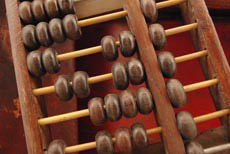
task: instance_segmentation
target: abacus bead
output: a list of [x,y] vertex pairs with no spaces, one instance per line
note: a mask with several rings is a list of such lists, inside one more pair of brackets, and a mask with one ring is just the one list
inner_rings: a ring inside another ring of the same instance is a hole
[[129,31],[124,31],[119,34],[120,48],[121,54],[125,57],[129,57],[133,56],[136,50],[136,43],[134,35]]
[[100,131],[98,132],[97,133],[95,138],[96,142],[96,146],[97,152],[99,154],[114,154],[114,149],[112,140],[112,136],[110,132],[106,131]]
[[186,154],[205,154],[203,147],[198,143],[194,141],[190,142],[190,143],[186,145]]
[[44,3],[45,10],[47,14],[50,19],[57,17],[61,16],[60,15],[59,9],[58,6],[57,0],[45,0]]
[[25,46],[28,50],[35,50],[39,48],[40,46],[39,42],[38,42],[35,30],[35,26],[33,25],[28,25],[24,27],[23,26],[22,33],[22,39]]
[[90,89],[88,81],[88,77],[89,78],[87,73],[82,71],[77,71],[79,72],[75,72],[73,76],[73,88],[72,86],[74,93],[75,93],[77,97],[81,98],[85,98],[89,96],[90,94]]
[[132,58],[132,59],[128,61],[127,66],[128,66],[127,68],[129,76],[129,77],[131,84],[136,85],[138,85],[144,82],[145,78],[145,71],[143,65],[139,60]]
[[35,19],[37,22],[43,21],[47,18],[43,3],[43,1],[41,0],[36,0],[32,2],[31,5],[31,9]]
[[158,60],[160,67],[162,73],[165,78],[171,78],[175,75],[176,71],[176,62],[174,56],[173,57],[172,53],[168,52],[162,52],[158,54]]
[[149,142],[145,127],[143,127],[145,126],[139,123],[136,123],[132,125],[131,130],[133,145],[134,148],[139,149],[146,148],[149,144]]
[[168,81],[166,86],[167,88],[167,92],[170,100],[173,106],[177,108],[182,106],[185,105],[187,100],[185,91],[184,90],[183,86],[180,81],[179,81],[175,79],[171,79],[169,80]]
[[55,140],[51,142],[48,147],[47,154],[65,154],[65,150],[66,144],[63,140]]
[[101,41],[102,53],[104,57],[107,61],[113,61],[117,59],[118,57],[118,48],[115,41],[114,37],[110,36],[106,36],[104,37],[103,37]]
[[45,70],[43,66],[41,56],[42,52],[38,50],[30,52],[27,56],[27,66],[29,71],[31,75],[38,77],[39,77],[45,74]]
[[68,15],[66,14],[74,13],[73,6],[73,4],[72,0],[57,0],[59,8],[60,8],[62,15]]
[[127,128],[121,127],[117,129],[116,128],[115,134],[117,149],[118,149],[118,153],[132,153],[132,143],[130,130]]
[[88,106],[90,117],[91,120],[94,125],[99,126],[105,123],[106,121],[106,116],[104,108],[104,103],[102,98],[96,97],[94,98],[93,98],[89,101]]
[[42,54],[42,59],[43,65],[47,72],[51,74],[57,73],[60,69],[60,63],[57,58],[57,54],[56,51],[51,48],[47,48]]
[[63,28],[62,21],[63,20],[59,19],[55,18],[56,19],[52,19],[49,24],[49,30],[51,35],[54,42],[61,43],[65,41],[66,39],[65,33]]
[[53,41],[50,35],[49,29],[48,27],[48,23],[44,22],[40,22],[36,27],[36,32],[37,38],[40,44],[45,47],[51,46],[53,43]]
[[142,114],[148,114],[152,112],[153,108],[153,103],[154,103],[152,95],[150,91],[146,88],[141,88],[137,90],[137,103],[138,111]]
[[158,24],[152,24],[149,28],[149,34],[152,42],[156,50],[160,50],[165,47],[166,43],[166,36],[165,31],[162,25]]
[[177,126],[180,133],[185,140],[191,140],[195,138],[197,134],[197,129],[195,121],[193,119],[192,115],[188,112],[182,111],[184,112],[181,112],[177,113],[176,117],[177,121]]
[[146,19],[151,22],[155,22],[157,20],[158,16],[158,11],[156,5],[155,0],[140,0],[141,8],[142,11]]
[[121,108],[123,115],[127,118],[132,118],[136,116],[137,114],[137,108],[136,101],[135,97],[131,91],[127,90],[123,91],[120,95],[120,98]]
[[82,33],[81,32],[81,28],[78,26],[78,22],[76,16],[72,14],[65,16],[63,20],[63,27],[65,31],[66,36],[70,39],[73,40],[78,40],[80,38]]
[[122,90],[126,89],[129,85],[129,77],[127,71],[126,65],[123,63],[120,62],[115,64],[112,67],[112,71],[114,84],[117,89]]
[[71,99],[73,95],[72,90],[70,83],[69,77],[65,75],[59,75],[57,79],[56,79],[54,84],[55,90],[55,91],[57,95],[60,99],[60,100],[67,101]]
[[30,24],[34,22],[34,19],[31,8],[31,2],[27,1],[25,1],[19,4],[19,14],[20,18],[24,24]]
[[104,99],[105,105],[106,114],[109,120],[113,122],[117,121],[121,118],[122,114],[120,105],[120,101],[118,96],[113,94],[110,94],[106,95]]

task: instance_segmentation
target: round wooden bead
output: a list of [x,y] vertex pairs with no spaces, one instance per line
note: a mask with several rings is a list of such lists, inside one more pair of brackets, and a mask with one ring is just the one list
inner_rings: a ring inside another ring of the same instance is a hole
[[113,36],[104,36],[101,41],[102,53],[104,57],[107,61],[113,61],[117,59],[118,57],[118,48],[116,44],[115,40]]
[[120,48],[121,54],[125,57],[129,57],[133,56],[136,50],[136,43],[134,35],[129,31],[124,31],[119,34]]
[[34,21],[34,19],[31,8],[31,2],[27,1],[25,1],[19,4],[19,14],[21,21],[25,24],[32,24]]
[[105,123],[107,118],[106,117],[105,111],[104,108],[104,103],[102,98],[96,97],[94,98],[93,98],[89,101],[88,106],[90,117],[91,120],[94,125],[99,126]]
[[138,89],[137,92],[137,103],[138,111],[142,114],[148,114],[152,112],[153,108],[153,102],[154,104],[153,98],[151,93],[148,89],[143,87],[143,88]]
[[143,127],[145,126],[139,123],[136,123],[132,125],[131,130],[133,147],[137,149],[139,149],[146,148],[149,144],[149,142],[145,127]]
[[45,10],[47,14],[50,19],[57,17],[61,16],[60,15],[59,9],[58,6],[57,0],[45,0],[44,3]]
[[57,79],[56,79],[54,84],[55,90],[56,93],[59,98],[64,101],[67,101],[71,99],[73,95],[72,90],[70,83],[69,77],[65,75],[59,75]]
[[57,73],[60,69],[60,63],[57,58],[57,54],[56,51],[51,48],[47,48],[42,54],[42,59],[43,65],[47,72],[51,74]]
[[186,99],[186,94],[184,90],[183,86],[180,81],[179,81],[175,79],[171,79],[169,80],[168,81],[166,86],[167,88],[167,92],[170,100],[173,106],[178,108],[179,107],[180,107],[186,104],[187,98]]
[[197,134],[197,129],[195,121],[193,119],[192,115],[188,112],[183,111],[178,113],[177,112],[176,118],[177,122],[177,126],[180,133],[185,140],[191,140],[195,138]]
[[39,77],[45,74],[46,71],[45,70],[43,66],[41,56],[42,52],[38,50],[30,52],[27,56],[27,66],[29,71],[31,75],[38,77]]
[[96,142],[96,146],[97,152],[99,154],[114,154],[114,149],[112,140],[112,136],[110,132],[106,131],[100,131],[98,132],[97,133],[95,138]]
[[166,43],[166,36],[165,31],[162,25],[158,24],[152,24],[149,28],[149,34],[152,42],[156,50],[160,50],[165,47]]
[[43,0],[35,0],[37,1],[33,1],[31,4],[31,9],[35,19],[37,22],[44,21],[47,17],[43,3]]
[[63,20],[59,19],[55,18],[56,19],[52,19],[49,23],[49,31],[54,42],[61,43],[65,41],[66,39],[65,33],[63,28],[62,21]]
[[127,118],[132,118],[136,116],[137,114],[137,106],[135,97],[131,91],[127,90],[123,91],[120,95],[120,100],[121,108],[123,115]]
[[193,141],[191,142],[190,143],[186,145],[186,154],[205,154],[203,147],[197,142]]
[[[51,46],[53,43],[53,41],[50,35],[49,29],[48,27],[48,23],[44,22],[40,22],[36,27],[36,32],[37,38],[40,44],[45,47]],[[35,2],[38,0],[34,1]]]
[[66,144],[63,140],[55,140],[51,142],[48,147],[47,154],[65,154],[65,150]]
[[126,65],[124,63],[118,62],[120,63],[113,64],[112,69],[113,78],[114,84],[117,89],[122,90],[126,89],[129,85],[129,77],[127,71]]
[[143,65],[139,60],[133,58],[127,62],[127,66],[128,66],[127,68],[129,76],[129,77],[131,84],[136,85],[138,85],[144,82],[145,78],[145,71]]
[[22,39],[24,44],[27,49],[31,51],[31,50],[35,50],[39,48],[40,46],[39,42],[38,42],[35,30],[35,26],[33,25],[28,25],[24,27],[23,26],[22,33]]
[[140,3],[141,9],[146,19],[151,22],[155,22],[157,20],[158,16],[158,11],[157,9],[155,0],[140,0]]
[[81,37],[82,31],[81,33],[81,29],[78,25],[78,22],[76,16],[72,14],[65,16],[63,20],[63,27],[65,31],[66,36],[70,39],[73,40],[77,40]]
[[162,52],[158,54],[158,60],[160,67],[162,73],[164,77],[168,78],[172,78],[175,75],[176,71],[176,62],[174,56],[173,57],[172,53],[168,52]]
[[90,89],[88,81],[88,77],[89,78],[87,73],[82,71],[79,71],[74,73],[72,83],[73,81],[73,87],[72,85],[73,90],[77,97],[81,98],[85,98],[89,96],[90,94]]
[[130,130],[127,128],[121,127],[117,129],[116,128],[115,134],[117,149],[118,149],[118,153],[132,153],[132,143]]
[[114,94],[110,94],[106,95],[104,99],[105,105],[106,114],[109,120],[113,122],[117,121],[121,118],[122,114],[120,105],[120,101],[118,96]]
[[57,0],[59,8],[60,8],[62,15],[66,15],[69,14],[74,13],[73,5],[73,1],[71,0]]

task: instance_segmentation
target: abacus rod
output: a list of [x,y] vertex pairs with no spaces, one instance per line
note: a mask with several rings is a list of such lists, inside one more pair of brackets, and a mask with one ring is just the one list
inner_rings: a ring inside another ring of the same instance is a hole
[[[226,115],[230,113],[230,110],[229,109],[225,109],[223,110],[222,110],[211,113],[196,117],[194,119],[195,122],[198,123],[205,121],[211,120],[217,118],[219,118]],[[66,147],[65,150],[66,153],[71,153],[83,151],[88,150],[95,148],[96,148],[96,142],[94,141],[95,142],[91,142],[77,145]],[[153,134],[160,133],[162,132],[162,128],[161,127],[158,127],[154,128],[146,130],[147,134],[149,135]],[[114,137],[112,138],[113,142],[115,142],[115,138]],[[202,121],[200,120],[198,119],[202,119]]]
[[165,31],[166,36],[174,35],[175,34],[184,32],[192,30],[197,28],[198,24],[199,23],[191,23],[193,24],[189,24],[181,26],[180,26],[166,30]]
[[230,143],[225,144],[219,145],[216,146],[204,149],[205,154],[212,154],[223,151],[224,150],[228,150],[229,149],[230,151]]
[[211,79],[209,80],[208,80],[192,84],[184,86],[185,93],[186,92],[188,92],[204,88],[209,87],[218,83],[218,79]]
[[209,53],[208,52],[207,50],[202,50],[204,51],[199,51],[194,53],[181,56],[175,58],[176,63],[179,63],[187,61],[198,58],[205,56]]

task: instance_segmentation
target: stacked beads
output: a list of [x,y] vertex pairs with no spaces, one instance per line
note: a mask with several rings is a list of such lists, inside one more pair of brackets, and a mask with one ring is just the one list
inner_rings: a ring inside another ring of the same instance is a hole
[[165,31],[162,25],[158,24],[153,24],[149,26],[149,35],[153,45],[156,50],[160,50],[164,48],[165,47],[167,42],[166,37]]

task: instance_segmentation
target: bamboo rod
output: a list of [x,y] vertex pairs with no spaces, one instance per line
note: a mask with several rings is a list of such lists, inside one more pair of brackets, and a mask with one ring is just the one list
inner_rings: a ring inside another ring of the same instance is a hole
[[226,143],[226,144],[219,145],[217,146],[211,147],[204,149],[205,154],[212,154],[226,150],[230,150],[230,143]]
[[176,63],[179,63],[187,61],[198,58],[205,56],[209,53],[208,52],[207,50],[202,50],[204,51],[201,51],[190,54],[178,57],[175,58]]
[[194,23],[186,25],[173,28],[166,30],[165,31],[166,36],[174,35],[175,34],[184,32],[192,30],[197,28],[198,24],[199,23]]
[[204,88],[209,87],[218,83],[218,79],[212,79],[210,80],[204,81],[192,84],[185,86],[184,87],[185,92],[188,92]]

